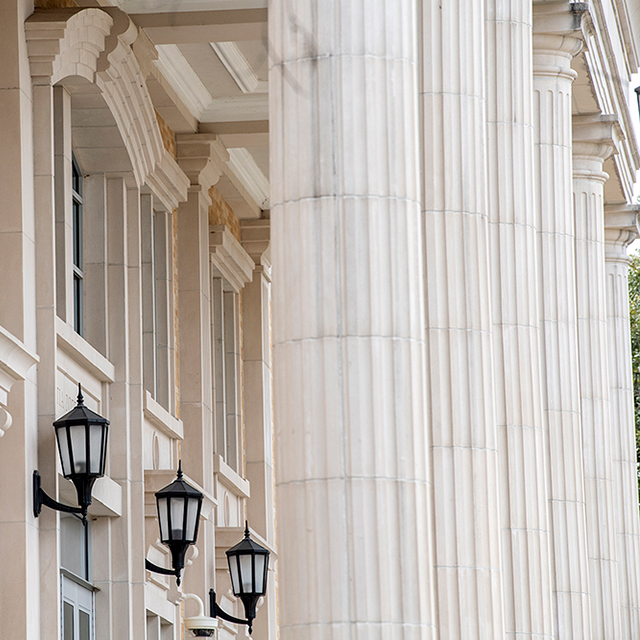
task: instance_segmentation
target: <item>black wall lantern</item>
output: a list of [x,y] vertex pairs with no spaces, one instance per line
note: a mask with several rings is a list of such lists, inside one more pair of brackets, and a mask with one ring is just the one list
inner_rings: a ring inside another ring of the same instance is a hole
[[234,623],[248,625],[250,634],[252,630],[252,624],[256,614],[256,605],[260,597],[266,595],[269,559],[270,552],[266,549],[251,539],[247,522],[245,528],[244,539],[226,552],[228,561],[234,595],[242,600],[245,610],[246,620],[239,619],[229,615],[220,608],[216,601],[215,591],[210,590],[210,616],[218,617]]
[[40,475],[37,470],[33,472],[34,514],[38,518],[43,505],[59,511],[80,514],[85,525],[88,506],[92,503],[92,489],[96,479],[104,475],[107,445],[109,421],[84,405],[81,387],[79,383],[76,407],[53,423],[64,477],[72,481],[76,488],[79,507],[73,507],[62,504],[48,496],[42,488]]
[[179,586],[181,582],[181,572],[184,567],[185,554],[188,547],[196,542],[198,531],[200,514],[203,498],[203,494],[183,480],[182,466],[180,460],[176,480],[160,490],[155,494],[157,505],[161,541],[170,548],[172,559],[172,569],[161,568],[146,559],[146,570],[167,575],[174,575]]

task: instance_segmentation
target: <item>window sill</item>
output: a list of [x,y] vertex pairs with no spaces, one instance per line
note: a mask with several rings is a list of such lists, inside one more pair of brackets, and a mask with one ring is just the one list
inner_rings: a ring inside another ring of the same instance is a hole
[[100,381],[112,383],[115,379],[115,366],[87,342],[84,338],[74,331],[73,327],[65,322],[60,318],[56,316],[57,345],[83,367]]
[[242,498],[250,498],[250,486],[249,481],[243,478],[229,466],[219,454],[214,455],[214,471],[218,480],[230,490],[233,494]]
[[62,567],[61,566],[60,571],[61,575],[82,587],[90,591],[95,592],[100,591],[100,588],[96,586],[72,572]]
[[181,420],[175,418],[158,403],[154,400],[149,392],[145,390],[144,401],[144,415],[147,420],[166,435],[171,438],[182,440],[184,435],[183,424]]

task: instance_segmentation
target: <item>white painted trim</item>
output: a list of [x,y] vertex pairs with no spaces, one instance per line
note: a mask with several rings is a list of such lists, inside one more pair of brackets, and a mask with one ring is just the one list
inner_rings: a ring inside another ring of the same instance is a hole
[[234,42],[220,42],[216,43],[212,42],[210,45],[217,55],[220,60],[243,93],[268,93],[268,82],[260,80],[247,60],[238,47]]

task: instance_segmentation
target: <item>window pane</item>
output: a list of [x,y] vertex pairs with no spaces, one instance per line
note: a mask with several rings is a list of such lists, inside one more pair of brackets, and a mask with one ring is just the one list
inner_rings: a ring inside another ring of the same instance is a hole
[[82,207],[81,203],[74,199],[73,202],[73,257],[74,265],[81,269],[82,269]]
[[90,616],[87,612],[80,610],[79,613],[79,640],[90,640]]
[[82,279],[74,275],[74,330],[82,336],[83,300],[83,292]]
[[74,609],[73,605],[67,602],[63,602],[63,640],[74,640]]

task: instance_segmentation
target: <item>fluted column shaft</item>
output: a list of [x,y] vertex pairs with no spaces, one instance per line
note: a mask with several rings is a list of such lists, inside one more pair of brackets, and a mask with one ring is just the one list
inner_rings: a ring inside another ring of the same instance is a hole
[[640,515],[638,501],[638,484],[633,397],[633,381],[631,363],[628,279],[630,258],[627,253],[627,246],[638,237],[638,217],[640,206],[612,206],[605,206],[605,248],[607,315],[611,422],[611,439],[614,477],[614,503],[621,615],[621,637],[625,640],[634,638],[640,628]]
[[550,543],[547,492],[545,427],[541,385],[537,263],[538,243],[535,212],[532,94],[532,5],[518,0],[487,0],[486,56],[487,90],[488,192],[496,412],[498,440],[503,569],[505,584],[506,634],[516,634],[518,638],[553,638],[553,619]]
[[424,290],[420,226],[417,67],[417,9],[416,0],[297,0],[272,0],[269,11],[270,57],[271,206],[274,400],[276,445],[276,499],[278,517],[280,632],[282,640],[381,639],[435,639],[432,579],[429,443],[424,398]]
[[433,429],[433,465],[439,629],[441,640],[468,638],[503,640],[505,633],[498,497],[498,462],[493,390],[491,298],[489,278],[486,170],[484,44],[485,2],[475,0],[423,1],[423,72],[422,79],[426,303],[429,421]]
[[592,631],[594,639],[605,640],[620,638],[619,592],[613,499],[614,491],[609,394],[606,294],[604,247],[604,183],[608,177],[602,170],[604,160],[611,155],[614,148],[608,131],[612,125],[597,117],[573,117],[573,177],[575,230],[579,364],[583,442],[583,463],[585,482],[585,498],[591,603]]
[[543,397],[548,445],[548,479],[552,533],[555,625],[558,640],[589,640],[591,636],[588,569],[585,524],[585,508],[578,366],[574,226],[572,203],[571,113],[571,86],[576,74],[570,67],[572,57],[581,50],[582,45],[579,16],[573,15],[567,3],[540,2],[534,4],[533,66],[534,108],[534,137],[536,180],[536,224],[539,235],[539,307],[542,326]]

